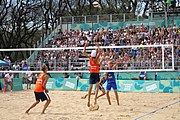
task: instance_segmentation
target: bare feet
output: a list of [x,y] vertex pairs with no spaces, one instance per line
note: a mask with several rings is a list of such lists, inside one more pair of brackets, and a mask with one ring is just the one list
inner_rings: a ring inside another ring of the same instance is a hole
[[29,110],[28,110],[24,113],[29,114]]
[[86,97],[87,96],[83,96],[82,98],[81,96],[81,99],[85,99]]
[[42,112],[41,115],[45,114],[46,113]]

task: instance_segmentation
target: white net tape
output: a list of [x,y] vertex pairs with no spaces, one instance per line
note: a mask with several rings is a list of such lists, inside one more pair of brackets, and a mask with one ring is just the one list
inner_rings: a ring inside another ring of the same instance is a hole
[[[102,55],[101,53],[100,59],[104,59],[103,60],[102,64],[107,65],[107,61],[112,61],[113,63],[117,62],[121,62],[121,63],[115,70],[111,70],[111,71],[116,72],[125,72],[148,71],[173,71],[174,69],[174,54],[173,45],[169,44],[167,45],[145,45],[123,46],[99,46],[102,50]],[[64,47],[60,48],[32,48],[10,49],[0,49],[0,52],[16,52],[23,51],[30,52],[30,56],[27,61],[29,66],[30,67],[34,69],[30,69],[34,72],[41,72],[41,64],[42,66],[44,60],[48,60],[50,68],[49,73],[88,73],[89,71],[89,59],[84,56],[83,51],[84,47]],[[20,68],[15,70],[13,67],[14,63],[11,63],[11,69],[6,69],[2,70],[1,68],[0,72],[7,72],[10,70],[14,73],[19,73],[24,72],[26,71],[22,71],[22,61],[19,61],[19,64]],[[96,49],[98,48],[95,46],[90,46],[86,48],[87,52],[90,54],[91,50]],[[106,72],[109,70],[103,70],[105,69],[101,68],[101,72]]]

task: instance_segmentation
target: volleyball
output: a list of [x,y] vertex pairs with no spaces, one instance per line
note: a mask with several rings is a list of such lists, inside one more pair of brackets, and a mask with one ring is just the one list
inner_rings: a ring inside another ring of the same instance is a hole
[[100,7],[100,4],[96,1],[93,2],[93,7],[96,7],[94,8]]
[[99,105],[97,105],[93,106],[92,103],[89,109],[91,111],[97,111],[99,109]]

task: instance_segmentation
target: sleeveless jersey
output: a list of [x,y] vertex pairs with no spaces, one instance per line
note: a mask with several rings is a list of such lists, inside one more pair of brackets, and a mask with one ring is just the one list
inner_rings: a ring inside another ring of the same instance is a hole
[[45,73],[41,73],[38,77],[37,81],[36,82],[35,89],[34,87],[34,92],[44,92],[43,84],[44,82],[44,77],[43,79],[44,75],[47,75]]
[[92,59],[94,58],[90,57],[90,72],[93,73],[99,73],[100,69],[98,64],[96,64],[96,62]]
[[28,69],[28,65],[26,64],[24,64],[22,68],[23,71],[27,71]]
[[139,76],[140,77],[145,77],[145,72],[141,72]]
[[[107,80],[106,78],[107,82],[108,83],[115,83],[115,77],[114,72],[107,72]],[[110,70],[111,70],[111,69],[110,68]]]

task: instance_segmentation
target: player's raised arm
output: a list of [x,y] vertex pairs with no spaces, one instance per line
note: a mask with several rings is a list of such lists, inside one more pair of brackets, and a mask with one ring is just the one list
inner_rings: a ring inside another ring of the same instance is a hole
[[102,58],[99,63],[100,66],[104,69],[108,68],[102,64],[102,63],[104,59],[105,58]]
[[84,46],[84,52],[83,50],[84,55],[88,58],[90,58],[90,54],[89,56],[86,51],[86,47],[88,46],[88,42],[86,42]]
[[122,63],[118,62],[117,63],[116,62],[112,68],[112,70],[115,70],[116,67]]
[[97,53],[96,60],[99,60],[99,58],[102,52],[99,46],[100,45],[96,43],[96,45],[98,48]]

